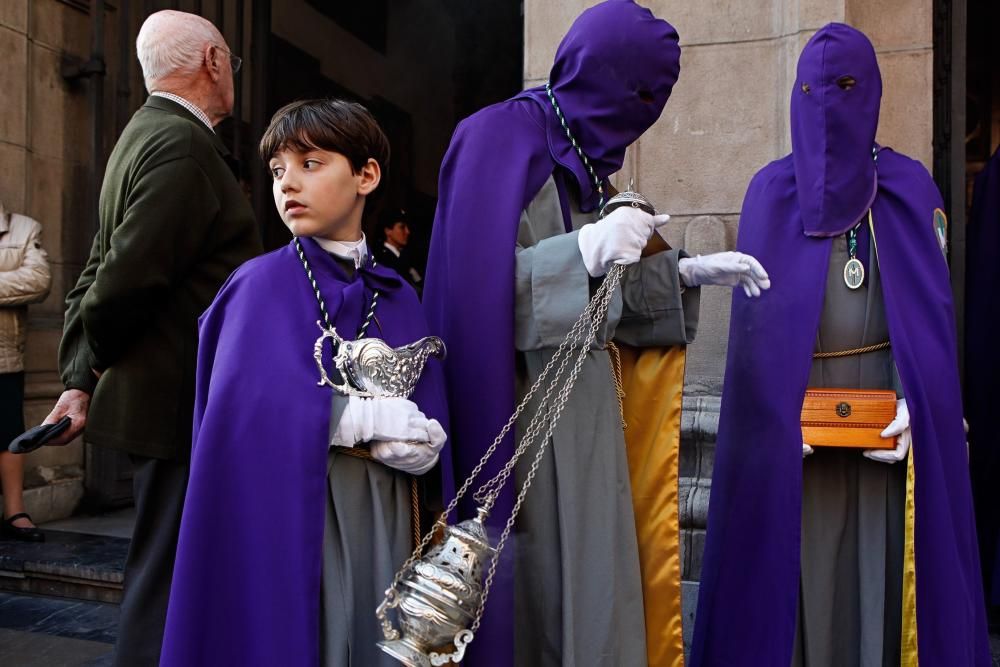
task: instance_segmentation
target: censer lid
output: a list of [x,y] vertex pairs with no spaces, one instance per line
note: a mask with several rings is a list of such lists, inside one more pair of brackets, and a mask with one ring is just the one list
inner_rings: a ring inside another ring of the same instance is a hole
[[601,210],[598,218],[603,218],[612,211],[623,206],[629,206],[643,210],[651,215],[655,215],[656,211],[655,207],[649,199],[634,190],[634,178],[630,178],[627,189],[611,197]]

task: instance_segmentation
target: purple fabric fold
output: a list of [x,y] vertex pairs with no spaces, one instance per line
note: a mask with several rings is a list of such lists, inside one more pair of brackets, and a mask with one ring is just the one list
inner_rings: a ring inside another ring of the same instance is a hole
[[[564,132],[542,86],[486,108],[461,122],[455,132],[440,171],[439,199],[432,236],[424,303],[430,327],[445,339],[449,354],[445,365],[456,478],[460,482],[471,472],[515,409],[514,270],[517,228],[521,213],[557,168],[568,169],[588,211],[599,201],[590,178]],[[629,0],[608,0],[583,12],[561,43],[550,79],[563,112],[602,179],[621,168],[626,148],[658,119],[680,68],[676,30]],[[513,575],[510,554],[518,547],[509,544],[491,592],[482,625],[468,653],[470,665],[505,667],[513,665]],[[508,434],[481,475],[482,482],[492,477],[514,452],[513,436]],[[513,507],[513,495],[507,491],[497,504],[487,524],[498,533]],[[461,519],[472,514],[471,500],[461,505]]]
[[[320,333],[318,305],[293,244],[243,264],[230,278],[201,319],[191,471],[181,528],[161,660],[163,666],[269,665],[315,666],[319,659],[319,610],[331,388],[317,385],[318,374],[311,350]],[[311,238],[301,240],[335,327],[349,337],[358,330],[375,288],[382,292],[369,334],[397,347],[429,334],[415,291],[388,268],[366,266],[351,280]],[[426,414],[448,427],[441,364],[431,359],[412,398]],[[442,451],[442,468],[450,472],[450,450]],[[445,475],[446,493],[453,493],[449,476]]]
[[[802,476],[800,413],[822,309],[832,238],[810,235],[802,208],[800,174],[793,153],[765,167],[753,177],[743,204],[737,248],[758,258],[770,273],[772,288],[753,301],[734,291],[728,354],[691,665],[697,667],[791,665],[799,590]],[[915,550],[918,648],[920,664],[988,667],[990,661],[963,426],[953,307],[948,270],[933,229],[934,210],[943,206],[940,194],[922,164],[883,148],[876,163],[877,192],[872,205],[877,254],[892,348],[911,416],[915,478]],[[842,33],[844,26],[821,29]]]

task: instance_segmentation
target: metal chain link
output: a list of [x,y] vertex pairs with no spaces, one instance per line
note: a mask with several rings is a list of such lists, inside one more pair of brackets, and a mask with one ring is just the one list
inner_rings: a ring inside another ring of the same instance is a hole
[[[491,509],[517,462],[537,439],[544,425],[548,426],[499,540],[484,583],[480,604],[471,630],[474,634],[479,627],[495,574],[500,553],[505,545],[559,419],[589,351],[606,316],[611,300],[625,270],[625,266],[615,264],[608,271],[603,282],[504,426],[436,521],[395,575],[386,593],[386,600],[396,598],[401,579],[419,559],[439,531],[447,528],[447,521],[525,409],[546,380],[553,368],[557,368],[515,452],[496,476],[486,482],[472,495],[486,510]],[[567,136],[591,177],[599,197],[598,210],[603,208],[605,201],[603,185],[586,155],[573,135],[548,83],[545,90]],[[573,353],[576,352],[576,362],[552,403],[551,398]],[[316,294],[328,326],[325,309],[317,287]],[[300,248],[300,255],[315,289],[311,273]],[[369,319],[374,311],[374,297]]]
[[[607,312],[611,299],[625,269],[623,265],[613,265],[602,284],[529,390],[522,399],[511,416],[447,506],[408,558],[396,573],[386,593],[387,597],[395,596],[402,578],[420,558],[440,530],[447,529],[448,520],[499,446],[545,381],[552,369],[559,365],[563,367],[569,358],[568,349],[576,350],[581,335],[589,323],[588,334],[580,346],[577,364],[559,395],[568,397],[587,353]],[[516,502],[514,512],[507,522],[496,551],[498,556],[505,542],[522,503],[524,495],[534,476],[553,428],[563,406],[556,404],[555,420],[546,416],[549,410],[538,410],[532,420],[533,425],[543,414],[543,420],[551,424],[539,452]],[[488,591],[495,574],[496,556],[491,564],[474,628],[478,628]],[[526,440],[529,433],[525,433],[511,460],[503,467],[512,469],[534,439]],[[550,394],[559,379],[557,374],[550,382],[546,395]],[[482,503],[491,507],[497,498],[495,494]]]
[[567,403],[583,365],[589,353],[591,344],[595,339],[607,313],[612,298],[625,268],[623,265],[614,265],[608,273],[600,289],[595,295],[593,300],[598,304],[591,321],[588,333],[580,347],[574,366],[552,405],[548,408],[546,421],[548,425],[531,465],[518,494],[513,508],[499,540],[483,585],[483,590],[478,611],[470,630],[475,633],[479,628],[501,553],[509,536],[530,487],[549,444],[556,425]]

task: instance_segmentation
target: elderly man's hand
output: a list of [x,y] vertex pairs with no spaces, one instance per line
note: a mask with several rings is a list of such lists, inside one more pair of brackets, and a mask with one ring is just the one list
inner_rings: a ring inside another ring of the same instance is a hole
[[64,433],[45,444],[52,445],[65,445],[75,439],[83,430],[85,426],[89,409],[90,395],[83,391],[76,389],[68,389],[62,393],[53,409],[43,421],[43,424],[50,424],[58,422],[63,416],[69,416],[71,420],[71,425]]

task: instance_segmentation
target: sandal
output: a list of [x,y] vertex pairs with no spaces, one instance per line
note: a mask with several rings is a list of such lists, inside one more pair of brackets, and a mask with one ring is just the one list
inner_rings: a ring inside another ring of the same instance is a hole
[[17,540],[32,542],[41,542],[45,541],[45,536],[43,531],[36,526],[26,527],[20,527],[13,525],[13,522],[22,518],[26,518],[31,522],[31,518],[26,512],[21,512],[3,520],[0,524],[0,533],[5,537]]

